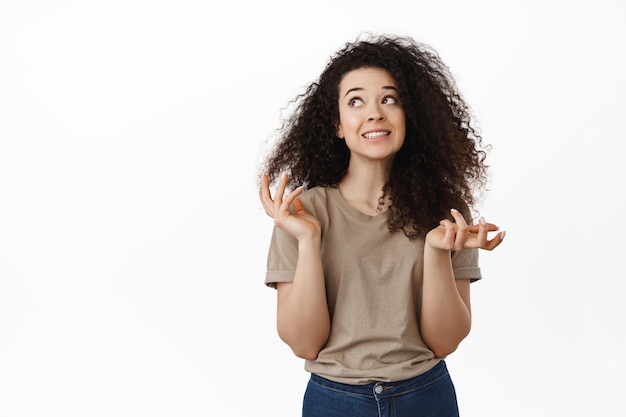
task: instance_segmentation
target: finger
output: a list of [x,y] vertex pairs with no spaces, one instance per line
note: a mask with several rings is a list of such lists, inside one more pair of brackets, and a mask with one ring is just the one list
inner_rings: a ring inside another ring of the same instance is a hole
[[263,195],[262,190],[258,193],[260,194],[260,198],[263,208],[265,212],[268,216],[273,217],[274,207],[273,202],[269,201],[266,200]]
[[444,231],[445,231],[443,239],[443,246],[450,250],[454,249],[456,232],[456,224],[447,219],[445,219],[440,221],[440,226],[444,227]]
[[488,241],[487,237],[488,231],[487,223],[482,215],[479,219],[478,226],[478,230],[476,234],[476,240],[478,247],[485,247],[485,246]]
[[261,188],[259,192],[259,196],[264,209],[266,213],[271,217],[273,217],[274,209],[273,211],[274,206],[269,187],[269,178],[265,173],[262,178]]
[[[294,213],[299,214],[306,213],[306,211],[303,204],[300,199],[296,197],[293,201],[293,205]],[[301,190],[300,186],[299,189]]]
[[286,173],[282,174],[282,175],[277,187],[274,199],[274,203],[275,213],[279,210],[281,205],[283,201],[284,194],[288,180],[288,177]]
[[261,186],[259,192],[261,196],[265,199],[271,199],[271,197],[269,187],[269,179],[267,175],[263,173],[261,180]]
[[[301,187],[298,187],[293,191],[286,197],[284,199],[280,207],[281,212],[285,213],[289,211],[289,209],[303,190],[303,186],[299,186]],[[295,206],[294,209],[295,211]]]
[[456,227],[456,234],[454,246],[454,250],[462,250],[465,245],[468,235],[468,227],[466,222],[462,214],[457,210],[453,208],[450,211],[455,221]]
[[[499,227],[496,225],[492,223],[486,223],[487,231],[489,232],[498,231]],[[468,227],[469,232],[472,233],[478,233],[479,231],[480,226],[478,223],[477,225],[473,225]]]
[[262,176],[262,180],[261,184],[262,188],[268,188],[269,190],[269,178],[267,174],[263,174]]
[[491,251],[501,244],[505,236],[506,232],[507,231],[503,231],[499,233],[493,238],[493,239],[487,242],[483,248],[483,249]]

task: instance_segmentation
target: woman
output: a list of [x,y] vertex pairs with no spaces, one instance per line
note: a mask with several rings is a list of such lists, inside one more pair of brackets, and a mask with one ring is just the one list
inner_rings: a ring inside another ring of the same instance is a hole
[[[283,126],[282,135],[266,161],[261,181],[260,199],[267,214],[273,218],[275,225],[269,252],[265,284],[277,288],[277,327],[280,338],[300,357],[306,360],[305,369],[311,373],[303,404],[303,416],[457,416],[456,394],[444,360],[469,333],[471,325],[470,283],[481,278],[478,262],[478,249],[492,250],[502,242],[504,231],[490,239],[487,233],[499,229],[482,218],[472,224],[472,209],[477,193],[486,183],[485,153],[480,135],[472,128],[469,110],[446,67],[432,49],[407,37],[378,36],[345,45],[330,61],[319,78],[296,101],[298,106]],[[273,198],[269,186],[279,180]]]

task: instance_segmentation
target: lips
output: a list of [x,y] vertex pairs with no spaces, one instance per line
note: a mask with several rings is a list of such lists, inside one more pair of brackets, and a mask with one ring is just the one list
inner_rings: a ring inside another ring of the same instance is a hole
[[382,140],[387,137],[391,134],[391,132],[387,130],[377,130],[375,131],[370,131],[363,134],[364,139],[368,141],[378,141]]

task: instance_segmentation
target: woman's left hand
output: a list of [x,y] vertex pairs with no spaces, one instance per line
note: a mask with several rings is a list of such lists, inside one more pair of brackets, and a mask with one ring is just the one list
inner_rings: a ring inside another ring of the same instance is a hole
[[492,250],[498,246],[503,240],[505,235],[504,231],[499,232],[493,239],[488,239],[488,232],[498,231],[499,227],[492,223],[488,223],[481,217],[477,225],[468,226],[462,214],[453,208],[451,212],[455,222],[445,219],[441,221],[439,226],[429,231],[426,237],[426,244],[436,249],[458,251],[464,249],[479,249]]

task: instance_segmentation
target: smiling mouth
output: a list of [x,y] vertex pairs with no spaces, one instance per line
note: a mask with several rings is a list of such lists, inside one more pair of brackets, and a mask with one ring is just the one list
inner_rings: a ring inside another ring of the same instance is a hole
[[377,139],[386,136],[390,135],[391,132],[389,131],[378,131],[374,132],[370,132],[363,134],[363,137],[367,139]]

